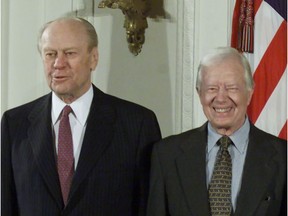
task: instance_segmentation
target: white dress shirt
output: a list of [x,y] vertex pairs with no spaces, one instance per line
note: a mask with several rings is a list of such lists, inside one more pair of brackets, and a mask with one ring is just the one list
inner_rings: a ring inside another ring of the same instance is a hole
[[[87,120],[91,105],[93,97],[93,90],[92,84],[88,91],[79,98],[70,104],[68,104],[72,109],[74,111],[69,114],[69,118],[71,129],[73,142],[74,164],[74,169],[76,169],[78,162],[79,158],[86,127]],[[54,131],[55,139],[55,146],[56,152],[58,155],[58,137],[59,131],[60,115],[63,109],[67,104],[62,101],[53,91],[52,93],[52,107],[51,111],[52,123]]]

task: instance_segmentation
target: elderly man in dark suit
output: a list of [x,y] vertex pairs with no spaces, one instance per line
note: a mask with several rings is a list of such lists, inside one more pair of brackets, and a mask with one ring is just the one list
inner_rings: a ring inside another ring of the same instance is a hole
[[286,215],[287,201],[287,183],[286,172],[287,166],[286,157],[287,143],[280,139],[257,128],[250,122],[246,114],[247,107],[253,94],[254,84],[249,64],[245,57],[233,48],[227,47],[217,49],[203,58],[199,66],[196,86],[204,112],[208,120],[204,125],[186,132],[166,138],[155,145],[152,155],[150,191],[148,202],[147,216],[207,216],[211,215],[223,216],[227,215],[242,216],[271,216]]
[[1,216],[97,216],[128,216],[145,215],[148,193],[150,162],[150,156],[153,143],[161,138],[158,122],[153,112],[143,107],[103,93],[91,83],[91,73],[96,68],[98,61],[97,36],[95,29],[89,22],[80,18],[61,18],[46,24],[40,34],[38,47],[43,61],[47,81],[52,92],[36,100],[5,112],[2,118],[1,127]]

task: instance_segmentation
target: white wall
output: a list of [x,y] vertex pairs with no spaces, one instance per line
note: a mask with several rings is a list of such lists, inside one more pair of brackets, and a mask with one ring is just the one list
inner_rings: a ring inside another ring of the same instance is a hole
[[99,49],[100,55],[99,64],[93,76],[94,83],[105,92],[143,105],[155,111],[159,121],[163,136],[181,132],[202,124],[205,120],[198,98],[194,91],[195,73],[199,60],[210,47],[228,45],[230,24],[228,21],[230,16],[229,11],[230,1],[226,0],[219,1],[207,0],[167,0],[163,2],[167,17],[158,20],[148,19],[149,26],[146,30],[146,40],[141,53],[136,57],[129,52],[126,41],[125,29],[123,27],[124,17],[121,11],[117,9],[97,9],[99,1],[87,0],[31,0],[27,1],[15,0],[1,0],[1,113],[8,109],[30,101],[44,94],[49,92],[44,77],[41,61],[36,49],[36,43],[39,28],[44,22],[66,14],[75,14],[86,17],[94,25],[99,35]]

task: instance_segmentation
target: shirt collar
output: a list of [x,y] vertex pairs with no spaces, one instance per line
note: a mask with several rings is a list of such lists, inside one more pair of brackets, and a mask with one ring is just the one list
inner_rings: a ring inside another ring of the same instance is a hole
[[[237,150],[242,154],[244,153],[247,146],[248,145],[249,137],[250,126],[248,118],[246,116],[244,124],[236,131],[231,135],[229,136]],[[217,142],[222,136],[222,135],[217,133],[213,127],[211,125],[209,121],[208,124],[208,143],[207,150],[209,153],[211,149],[215,146]]]
[[[79,98],[70,104],[69,104],[71,107],[74,115],[77,120],[83,127],[86,123],[93,97],[93,90],[92,85],[91,85],[88,91],[85,93]],[[52,108],[51,112],[52,120],[52,124],[55,125],[59,118],[59,116],[63,109],[67,104],[62,101],[53,91],[52,93]]]

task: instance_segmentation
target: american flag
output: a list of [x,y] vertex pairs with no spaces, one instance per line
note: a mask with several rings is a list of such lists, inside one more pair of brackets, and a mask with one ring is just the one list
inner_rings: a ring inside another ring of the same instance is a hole
[[248,108],[248,116],[254,124],[263,130],[287,140],[287,0],[236,0],[234,8],[233,19],[231,46],[237,48],[245,54],[249,61],[253,72],[253,77],[255,81],[255,88],[251,103]]

